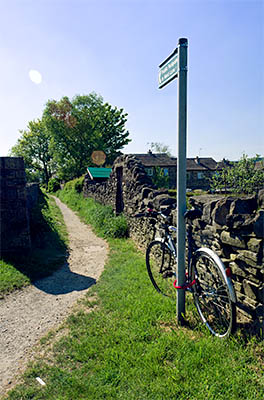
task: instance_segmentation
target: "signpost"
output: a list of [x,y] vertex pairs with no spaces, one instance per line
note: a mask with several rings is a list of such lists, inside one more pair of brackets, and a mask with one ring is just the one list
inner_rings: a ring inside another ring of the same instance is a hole
[[[184,285],[185,281],[185,238],[186,232],[184,216],[186,209],[186,145],[187,111],[187,54],[188,40],[184,38],[181,38],[175,51],[165,60],[159,65],[159,88],[162,88],[174,79],[178,77],[178,146],[177,169],[177,284],[180,286]],[[185,313],[185,291],[178,288],[176,307],[178,323],[182,324]]]

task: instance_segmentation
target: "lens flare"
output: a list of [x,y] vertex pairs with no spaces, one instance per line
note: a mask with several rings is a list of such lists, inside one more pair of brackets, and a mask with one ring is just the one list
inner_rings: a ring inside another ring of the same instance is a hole
[[29,76],[32,82],[36,84],[40,84],[42,81],[42,76],[40,72],[36,70],[30,70],[29,72]]

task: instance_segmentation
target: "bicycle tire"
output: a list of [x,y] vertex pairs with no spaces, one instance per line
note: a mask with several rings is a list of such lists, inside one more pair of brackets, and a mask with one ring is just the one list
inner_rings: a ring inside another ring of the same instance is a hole
[[212,250],[205,248],[201,248],[196,251],[193,256],[191,266],[191,277],[197,281],[193,286],[193,296],[196,307],[201,318],[212,334],[221,338],[225,338],[235,331],[236,323],[236,317],[235,294],[231,281],[226,275],[224,265],[220,259]]
[[168,245],[158,240],[154,240],[148,245],[146,253],[146,265],[149,277],[156,291],[162,294],[167,297],[176,297],[175,290],[173,284],[176,278],[176,262],[173,254],[169,248]]

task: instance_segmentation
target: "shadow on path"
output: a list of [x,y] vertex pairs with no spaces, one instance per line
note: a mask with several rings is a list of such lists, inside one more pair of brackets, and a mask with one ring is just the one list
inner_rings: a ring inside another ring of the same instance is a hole
[[66,294],[75,291],[82,291],[87,289],[91,286],[96,283],[96,279],[83,275],[77,274],[71,271],[67,262],[65,265],[55,272],[50,276],[37,281],[33,282],[33,285],[43,292],[54,295]]

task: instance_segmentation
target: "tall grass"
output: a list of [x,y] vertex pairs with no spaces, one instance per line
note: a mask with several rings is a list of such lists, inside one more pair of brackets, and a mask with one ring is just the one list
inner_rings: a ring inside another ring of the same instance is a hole
[[67,189],[56,193],[58,197],[74,210],[77,211],[83,221],[93,226],[96,232],[104,237],[120,238],[128,236],[128,227],[126,219],[123,215],[115,216],[113,211],[110,206],[105,206],[101,205],[90,198],[84,198],[82,194],[77,192],[76,190],[71,190]]
[[[179,328],[175,321],[175,302],[163,297],[156,293],[149,281],[146,271],[144,257],[135,247],[130,239],[117,239],[109,238],[110,254],[104,271],[98,283],[90,289],[88,295],[80,302],[79,307],[68,319],[65,324],[68,333],[53,344],[48,338],[44,346],[51,345],[52,351],[42,350],[40,355],[24,375],[24,383],[16,387],[9,395],[9,399],[79,400],[83,399],[162,400],[176,399],[183,400],[238,400],[264,400],[263,357],[264,344],[251,341],[247,343],[238,337],[223,341],[210,336],[202,326],[196,323],[196,316],[188,304],[188,312],[193,328]],[[74,197],[76,202],[74,206],[82,214],[94,211],[93,206]],[[40,386],[35,377],[41,377],[47,385]]]

